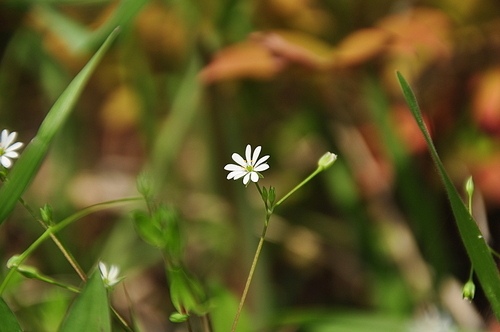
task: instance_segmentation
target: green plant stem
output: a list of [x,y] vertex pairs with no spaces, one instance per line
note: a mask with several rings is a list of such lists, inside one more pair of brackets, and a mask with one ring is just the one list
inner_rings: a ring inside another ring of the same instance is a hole
[[235,318],[232,325],[231,332],[235,331],[244,304],[248,293],[249,287],[251,283],[260,254],[262,249],[270,218],[271,214],[267,213],[266,219],[262,233],[254,256],[253,260],[245,286],[243,293],[241,297],[240,301]]
[[[246,282],[240,301],[235,318],[232,325],[231,332],[235,332],[238,321],[249,290],[250,285],[254,275],[255,269],[261,253],[268,227],[270,218],[273,212],[275,207],[279,206],[282,203],[295,192],[308,182],[314,177],[326,168],[319,166],[316,170],[309,175],[309,176],[296,186],[275,204],[270,207],[268,206],[267,201],[263,199],[265,205],[266,211],[266,216],[264,225],[260,239],[258,244]],[[262,198],[262,191],[258,183],[255,183],[258,190]]]
[[[51,234],[51,238],[67,260],[77,273],[82,280],[86,282],[87,278],[83,270],[77,262],[76,260],[66,247],[62,243],[59,239],[55,234]],[[41,226],[46,230],[48,229],[48,225],[44,221],[39,218],[35,212],[22,197],[19,197],[18,200],[33,218],[40,223]],[[0,179],[3,183],[6,179],[5,176],[1,176]]]
[[308,182],[314,177],[322,171],[325,169],[321,167],[319,167],[313,172],[305,179],[295,187],[282,198],[275,204],[274,203],[273,209],[281,204],[290,196]]
[[[66,259],[74,269],[82,280],[85,281],[87,280],[87,276],[74,257],[70,252],[54,233],[49,235],[53,241],[62,253]],[[38,221],[46,231],[49,227],[43,220],[39,219],[35,213],[22,197],[19,197],[19,201],[33,218]]]
[[126,203],[133,201],[138,201],[142,200],[142,197],[134,197],[130,198],[126,198],[104,202],[90,206],[66,218],[59,223],[53,226],[48,226],[44,233],[41,234],[38,239],[33,242],[24,252],[17,257],[15,264],[10,270],[0,285],[0,297],[3,293],[8,283],[16,271],[18,266],[25,260],[46,240],[50,237],[77,220],[91,213],[106,209],[110,207],[110,205],[114,205]]

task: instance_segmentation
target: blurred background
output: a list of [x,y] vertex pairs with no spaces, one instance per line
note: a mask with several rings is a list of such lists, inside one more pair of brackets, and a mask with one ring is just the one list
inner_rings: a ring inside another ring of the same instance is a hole
[[[57,221],[86,206],[107,200],[137,195],[136,178],[146,168],[159,188],[158,199],[178,209],[186,242],[185,265],[202,282],[212,301],[211,316],[215,331],[229,331],[266,215],[256,188],[227,180],[223,168],[234,152],[242,154],[246,144],[260,145],[270,157],[261,185],[275,187],[279,199],[315,169],[318,158],[327,150],[339,155],[337,162],[276,209],[238,331],[500,331],[479,286],[473,303],[462,300],[461,286],[469,277],[470,263],[461,243],[445,194],[420,132],[403,99],[395,74],[399,70],[414,88],[440,156],[460,192],[471,174],[475,182],[474,215],[491,246],[498,250],[500,205],[500,1],[491,0],[378,0],[149,0],[4,0],[0,4],[0,127],[15,131],[25,144],[31,140],[54,101],[116,26],[121,25],[120,35],[97,69],[24,199],[36,210],[48,202],[52,207]],[[144,243],[134,230],[129,209],[92,214],[60,233],[62,239],[86,271],[99,260],[119,265],[126,280],[113,292],[113,305],[127,318],[131,307],[142,331],[183,331],[185,326],[168,322],[172,307],[160,252]],[[56,331],[74,294],[21,276],[5,296],[27,331]],[[26,249],[43,230],[20,206],[0,228],[0,254],[3,262]],[[78,286],[80,280],[54,244],[46,242],[28,262],[49,276]]]

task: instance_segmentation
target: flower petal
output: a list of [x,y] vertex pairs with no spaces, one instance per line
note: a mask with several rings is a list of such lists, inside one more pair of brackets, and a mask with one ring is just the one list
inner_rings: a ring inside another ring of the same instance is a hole
[[6,144],[9,135],[8,131],[5,129],[3,129],[1,133],[0,141],[0,145],[4,146],[5,147],[6,147],[5,142]]
[[224,170],[231,171],[244,170],[244,168],[242,166],[233,164],[227,164],[224,168]]
[[242,171],[238,170],[239,171],[233,171],[228,174],[227,179],[232,179],[236,180],[244,176],[244,175],[248,173],[246,171]]
[[246,167],[246,163],[244,159],[239,154],[235,153],[233,153],[232,156],[232,158],[235,162],[243,167]]
[[107,278],[108,274],[107,267],[103,262],[99,262],[98,266],[102,276],[105,278]]
[[251,164],[252,166],[255,165],[258,159],[259,155],[261,151],[261,146],[257,146],[254,151],[251,161]]
[[9,151],[5,152],[3,156],[4,156],[8,158],[18,158],[19,156],[19,154],[17,152],[13,151]]
[[252,172],[248,172],[250,173],[247,173],[243,179],[243,183],[246,185],[247,185],[250,179],[250,175],[251,177]]
[[258,182],[259,178],[259,175],[255,172],[250,172],[251,180],[254,182]]
[[2,136],[2,143],[4,147],[4,149],[8,148],[16,138],[17,136],[17,132],[13,132],[9,134],[8,134],[5,140],[4,141]]
[[5,156],[3,154],[0,158],[0,163],[6,168],[10,168],[12,164],[11,160]]
[[254,166],[255,167],[259,166],[262,163],[268,160],[270,156],[269,155],[265,155],[267,156],[264,156],[257,161]]
[[269,166],[268,164],[263,164],[261,165],[260,165],[256,167],[254,167],[254,171],[259,172],[261,172],[266,170],[270,167]]
[[245,152],[246,162],[247,164],[251,164],[251,156],[252,158],[251,154],[252,150],[251,152],[251,147],[252,146],[248,145],[247,144]]
[[11,151],[16,150],[22,147],[23,145],[23,143],[21,142],[17,142],[13,144],[5,149],[7,151]]

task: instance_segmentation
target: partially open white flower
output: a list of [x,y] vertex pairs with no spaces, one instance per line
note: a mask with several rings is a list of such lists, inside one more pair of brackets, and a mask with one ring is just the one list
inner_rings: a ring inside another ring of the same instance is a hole
[[224,169],[231,172],[227,175],[227,179],[232,179],[236,180],[243,177],[243,182],[246,186],[250,180],[256,183],[262,175],[259,173],[266,170],[270,167],[265,161],[271,156],[267,155],[259,159],[258,160],[261,150],[261,146],[256,147],[252,155],[252,150],[250,145],[247,145],[246,149],[245,154],[246,159],[236,153],[232,153],[232,159],[238,164],[227,164]]
[[119,273],[119,268],[115,265],[111,265],[108,271],[108,267],[103,262],[99,262],[99,268],[101,275],[101,277],[106,288],[110,288],[117,284],[118,283],[124,278],[122,277],[118,277]]
[[16,151],[24,145],[20,142],[14,142],[17,136],[17,132],[13,132],[9,134],[8,130],[4,129],[1,133],[0,138],[0,162],[5,168],[9,168],[13,165],[11,159],[18,158],[19,154]]

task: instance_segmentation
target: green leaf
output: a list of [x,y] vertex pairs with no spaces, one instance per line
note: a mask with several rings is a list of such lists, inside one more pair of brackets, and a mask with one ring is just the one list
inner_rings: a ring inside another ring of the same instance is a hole
[[115,38],[119,30],[116,28],[106,41],[86,65],[77,75],[61,95],[50,110],[41,125],[37,134],[22,153],[21,156],[12,169],[0,190],[0,225],[4,220],[11,211],[19,198],[27,188],[36,174],[48,150],[50,144],[54,136],[61,128],[70,114],[84,87],[100,60]]
[[14,314],[3,299],[4,298],[0,298],[0,332],[22,332],[22,330]]
[[99,272],[95,270],[80,294],[76,298],[69,310],[59,329],[59,332],[111,332],[111,326],[110,311],[107,294]]
[[483,289],[485,294],[490,302],[497,318],[500,319],[500,276],[494,261],[491,255],[490,249],[486,243],[476,223],[470,214],[453,184],[446,172],[433,143],[423,120],[420,109],[412,90],[402,75],[397,71],[397,76],[407,102],[412,113],[415,118],[418,125],[424,136],[438,171],[444,183],[453,212],[459,232],[476,274]]

